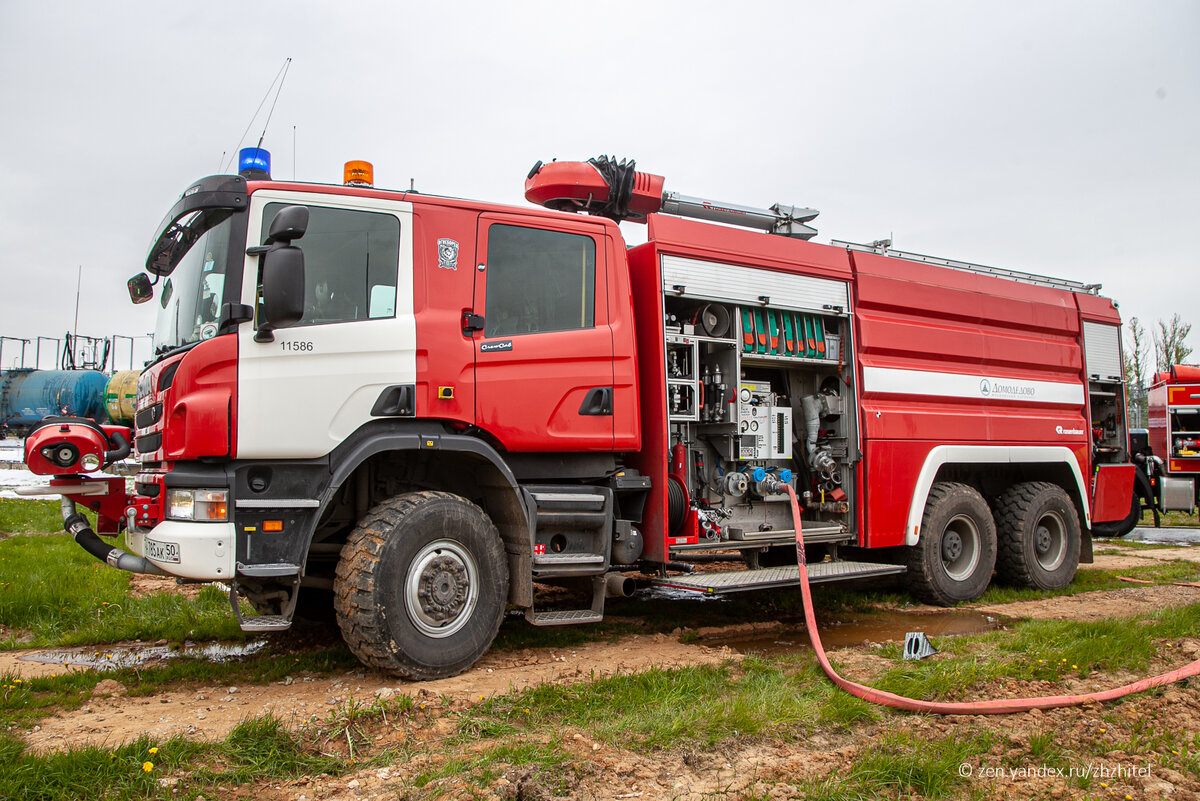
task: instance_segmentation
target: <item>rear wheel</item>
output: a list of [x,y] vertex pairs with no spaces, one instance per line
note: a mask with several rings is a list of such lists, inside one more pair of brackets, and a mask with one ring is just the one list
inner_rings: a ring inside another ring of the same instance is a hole
[[998,577],[1010,584],[1038,589],[1056,589],[1064,587],[1072,581],[1078,568],[1081,536],[1079,520],[1073,504],[1063,489],[1049,482],[1028,482],[1012,486],[1000,497],[996,507],[999,546],[997,564]]
[[996,560],[996,528],[988,505],[977,491],[968,485],[950,482],[938,482],[930,491],[922,521],[918,544],[909,549],[907,579],[910,592],[922,601],[943,606],[977,599],[987,589]]
[[488,649],[498,630],[505,609],[508,585],[507,561],[496,527],[479,507],[459,496],[438,492],[420,492],[398,496],[376,506],[353,531],[342,550],[334,585],[334,602],[339,626],[350,650],[367,665],[408,678],[424,680],[449,677],[470,668]]

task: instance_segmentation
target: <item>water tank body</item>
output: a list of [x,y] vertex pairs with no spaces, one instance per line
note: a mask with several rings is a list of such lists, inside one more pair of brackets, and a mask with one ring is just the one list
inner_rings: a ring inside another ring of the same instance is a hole
[[113,423],[121,425],[132,425],[136,411],[137,382],[141,371],[133,370],[115,372],[108,381],[104,395],[105,407],[109,420]]
[[0,374],[0,424],[15,427],[31,426],[48,416],[63,415],[102,419],[104,414],[104,399],[108,376],[102,372],[90,370],[62,371],[28,370],[11,370]]

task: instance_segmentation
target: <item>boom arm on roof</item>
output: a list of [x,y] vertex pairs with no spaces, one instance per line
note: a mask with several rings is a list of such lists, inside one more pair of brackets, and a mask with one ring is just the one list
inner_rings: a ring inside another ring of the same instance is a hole
[[816,229],[804,224],[815,218],[819,212],[813,209],[777,204],[765,209],[711,201],[663,191],[664,177],[636,171],[634,160],[617,161],[604,155],[583,162],[537,162],[526,177],[525,194],[529,201],[557,210],[583,212],[619,221],[628,220],[644,222],[648,214],[657,212],[758,229],[771,233],[808,240],[817,234]]

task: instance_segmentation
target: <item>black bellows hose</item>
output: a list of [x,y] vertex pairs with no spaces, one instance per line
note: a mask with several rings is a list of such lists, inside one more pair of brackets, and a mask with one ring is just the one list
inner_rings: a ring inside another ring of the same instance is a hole
[[166,575],[161,569],[144,558],[132,555],[106,543],[94,532],[85,516],[76,511],[75,503],[69,496],[64,494],[61,503],[63,515],[64,528],[84,550],[113,567],[131,572],[151,574]]

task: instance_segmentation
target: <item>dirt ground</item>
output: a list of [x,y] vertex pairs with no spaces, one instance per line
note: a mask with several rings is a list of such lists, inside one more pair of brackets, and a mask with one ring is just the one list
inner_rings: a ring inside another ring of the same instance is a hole
[[[722,638],[775,629],[770,623],[704,630],[690,643],[664,634],[627,636],[615,642],[586,644],[567,649],[538,648],[488,654],[475,668],[456,678],[412,684],[365,670],[318,678],[299,674],[266,686],[215,686],[162,692],[148,697],[125,697],[126,688],[111,680],[102,681],[83,708],[49,717],[23,735],[32,751],[47,751],[93,744],[113,746],[142,735],[164,739],[177,734],[214,740],[223,738],[240,720],[269,712],[296,725],[323,719],[342,705],[407,694],[430,705],[429,720],[416,731],[393,732],[391,736],[434,741],[455,730],[454,711],[493,696],[546,683],[567,683],[620,673],[740,659],[741,655],[717,644]],[[1104,737],[1131,736],[1137,720],[1155,720],[1160,729],[1193,734],[1200,732],[1200,699],[1194,691],[1175,686],[1156,694],[1140,694],[1116,707],[1097,705],[993,718],[948,718],[916,715],[887,717],[840,732],[819,732],[802,743],[754,739],[700,752],[686,749],[645,754],[592,741],[583,732],[561,732],[561,743],[577,757],[581,781],[569,797],[584,799],[798,798],[797,781],[834,777],[896,726],[929,739],[999,730],[1003,741],[969,768],[973,771],[1023,758],[1032,737],[1051,733],[1064,742],[1086,745],[1106,757],[1107,768],[1145,764],[1120,751],[1105,751]],[[955,798],[1200,798],[1200,778],[1157,765],[1144,776],[1129,776],[1082,790],[1060,777],[1031,775],[970,779]],[[400,764],[352,772],[338,777],[316,776],[254,788],[255,799],[389,799],[413,797],[463,797],[467,789],[450,776],[411,797],[413,776],[428,768],[434,750],[417,751],[417,756]],[[1089,620],[1135,615],[1200,600],[1200,588],[1132,584],[1127,588],[972,609],[1005,617]],[[1093,567],[1118,570],[1170,559],[1200,560],[1200,548],[1130,549],[1101,545]],[[499,799],[550,799],[545,780],[533,769],[519,769],[497,778],[486,796]],[[866,681],[893,663],[862,647],[833,650],[831,656],[853,680]],[[78,669],[29,661],[30,652],[0,653],[0,671],[28,677]],[[1151,666],[1155,673],[1182,666],[1200,656],[1200,639],[1179,642],[1173,662]],[[1042,688],[1001,684],[990,689],[992,698],[1061,693],[1062,684]],[[1068,692],[1087,692],[1136,680],[1138,676],[1110,675],[1078,680]],[[160,579],[139,578],[137,592],[155,591]],[[930,606],[919,611],[935,615],[945,612]]]

